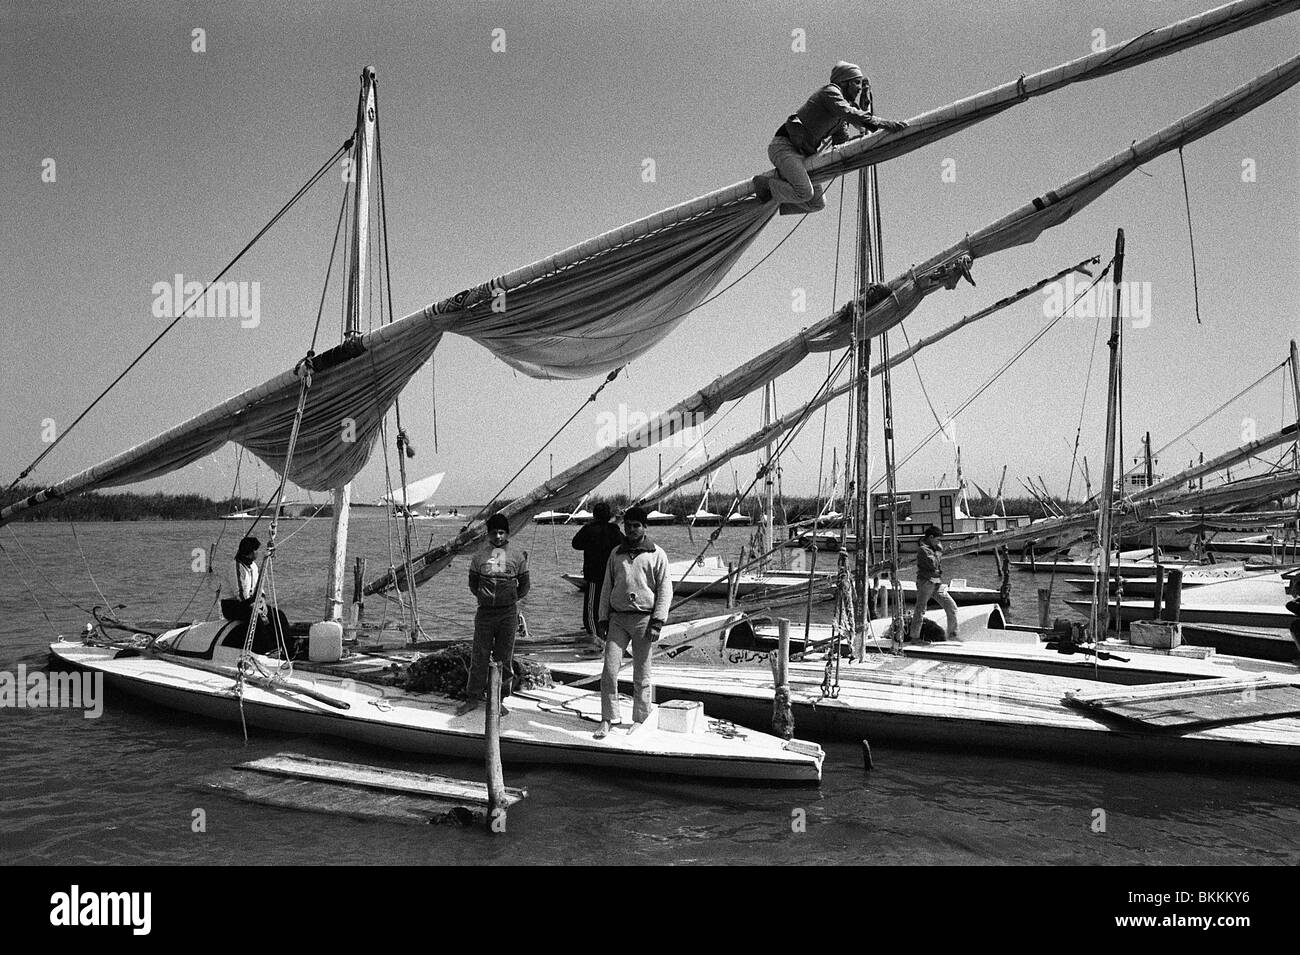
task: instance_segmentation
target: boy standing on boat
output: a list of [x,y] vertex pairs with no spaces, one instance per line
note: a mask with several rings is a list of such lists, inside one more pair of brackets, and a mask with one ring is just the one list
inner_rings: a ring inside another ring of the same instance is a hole
[[624,540],[624,534],[611,522],[612,512],[608,501],[599,501],[593,507],[593,521],[580,529],[572,540],[572,547],[583,552],[584,601],[583,612],[583,627],[588,636],[594,638],[600,609],[600,602],[609,556]]
[[[489,663],[493,658],[501,665],[503,698],[510,695],[512,684],[512,655],[518,624],[517,601],[528,595],[530,587],[527,555],[509,548],[509,525],[506,516],[494,514],[487,521],[488,539],[471,560],[469,571],[469,587],[478,600],[470,673],[465,700],[457,710],[457,716],[467,714],[480,705],[486,689]],[[499,711],[505,716],[509,711],[502,703]]]
[[625,540],[610,556],[601,593],[597,635],[605,641],[601,686],[602,698],[602,721],[594,738],[601,739],[608,735],[611,726],[621,722],[618,694],[618,677],[625,651],[631,646],[633,658],[633,723],[642,723],[649,717],[653,695],[650,654],[666,621],[673,594],[667,556],[664,550],[646,537],[647,514],[642,508],[633,506],[623,514]]
[[946,611],[946,639],[955,640],[957,628],[956,605],[943,582],[941,563],[943,551],[941,529],[934,525],[928,525],[923,532],[923,537],[918,547],[916,590],[916,601],[909,630],[909,640],[918,640],[926,607],[932,598]]
[[847,124],[852,123],[868,131],[883,129],[893,131],[906,128],[905,122],[880,119],[857,106],[864,93],[869,104],[869,86],[861,69],[855,64],[841,61],[832,69],[830,83],[818,89],[777,131],[768,148],[768,155],[778,174],[774,177],[760,175],[753,178],[756,195],[764,202],[775,198],[781,205],[779,211],[782,215],[814,212],[824,208],[823,190],[813,184],[805,166],[805,160],[821,151],[828,143],[839,144],[852,139]]

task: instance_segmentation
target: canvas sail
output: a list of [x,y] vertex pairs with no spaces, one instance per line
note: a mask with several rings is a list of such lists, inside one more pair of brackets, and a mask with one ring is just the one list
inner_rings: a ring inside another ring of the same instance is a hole
[[385,495],[381,498],[385,503],[392,504],[405,508],[415,507],[425,502],[435,494],[443,480],[446,472],[439,472],[421,480],[411,483],[404,488]]
[[[1166,152],[1195,141],[1274,98],[1300,80],[1300,55],[1176,122],[980,230],[888,282],[891,295],[864,310],[864,333],[875,336],[900,323],[937,287],[953,287],[960,274],[958,268],[988,254],[1033,241],[1040,233],[1065,221],[1137,168]],[[521,523],[559,501],[591,492],[634,450],[650,446],[717,412],[724,403],[736,400],[790,370],[810,354],[846,347],[851,339],[851,324],[855,303],[849,303],[826,318],[717,379],[637,429],[621,437],[617,445],[598,452],[500,510],[513,522]],[[427,551],[411,563],[417,585],[447,565],[456,554],[484,537],[484,524],[475,521],[453,541]],[[366,586],[367,595],[406,585],[405,570],[383,576]]]
[[[383,418],[406,383],[434,351],[444,331],[472,338],[514,367],[538,377],[585,377],[630,361],[657,343],[710,293],[775,212],[775,203],[757,203],[747,180],[625,226],[443,300],[318,356],[300,440],[288,478],[306,490],[326,490],[346,484],[367,461]],[[1243,0],[916,117],[903,132],[874,134],[811,160],[809,170],[818,182],[898,156],[1064,85],[1113,73],[1292,11],[1300,0]],[[299,385],[298,373],[290,370],[149,440],[0,511],[0,526],[30,508],[76,493],[146,480],[174,471],[235,440],[281,473]],[[928,263],[917,271],[925,281],[963,255],[977,256],[1030,241],[1043,229],[1060,222],[1112,184],[1104,175],[1081,187],[1075,184],[1036,200],[1048,209],[1048,216],[1013,215],[946,259]],[[911,279],[894,286],[896,310],[875,314],[883,329],[916,306],[924,292]],[[1132,168],[1121,161],[1110,174],[1116,180]]]

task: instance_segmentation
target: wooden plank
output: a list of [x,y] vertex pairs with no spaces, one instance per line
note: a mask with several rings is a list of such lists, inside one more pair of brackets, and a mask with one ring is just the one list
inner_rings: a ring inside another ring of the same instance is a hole
[[1151,728],[1187,730],[1300,716],[1300,687],[1293,684],[1240,681],[1235,688],[1225,687],[1209,694],[1150,695],[1144,698],[1140,694],[1119,702],[1106,703],[1082,696],[1067,695],[1066,702],[1093,711],[1097,711]]
[[1219,694],[1237,693],[1249,687],[1259,688],[1259,684],[1270,681],[1267,674],[1260,673],[1247,676],[1205,680],[1189,680],[1172,683],[1149,684],[1143,687],[1126,687],[1125,692],[1117,693],[1069,694],[1081,702],[1101,707],[1118,706],[1136,702],[1164,701],[1189,697],[1207,697]]
[[249,803],[342,816],[355,819],[416,824],[455,823],[467,825],[482,821],[486,813],[482,808],[470,809],[455,801],[398,793],[378,792],[371,789],[232,770],[200,780],[198,788],[217,791]]
[[[419,773],[309,757],[298,754],[278,754],[238,765],[235,769],[346,785],[453,800],[462,805],[485,806],[487,801],[487,788],[485,783],[456,779],[439,775]],[[507,805],[513,805],[528,794],[523,790],[508,787],[506,791]]]

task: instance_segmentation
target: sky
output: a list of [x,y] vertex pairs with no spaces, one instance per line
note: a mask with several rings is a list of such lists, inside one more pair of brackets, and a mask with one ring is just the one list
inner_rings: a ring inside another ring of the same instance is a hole
[[[447,3],[26,3],[0,2],[5,243],[0,275],[0,477],[7,486],[162,330],[160,287],[212,278],[351,132],[361,67],[377,69],[395,311],[399,316],[622,224],[769,169],[765,148],[774,130],[845,58],[864,66],[881,116],[903,119],[1091,51],[1209,9],[1209,0],[940,3],[613,2]],[[1300,91],[1292,90],[1184,151],[1202,321],[1197,322],[1180,156],[1164,155],[1037,243],[976,262],[976,286],[933,294],[902,326],[912,341],[1093,254],[1109,260],[1117,227],[1127,232],[1126,275],[1144,308],[1125,329],[1123,446],[1129,459],[1149,430],[1164,474],[1295,420],[1289,380],[1279,372],[1184,437],[1179,434],[1282,361],[1300,330],[1295,294],[1300,248]],[[694,313],[546,444],[600,382],[530,380],[472,341],[450,333],[401,398],[403,419],[417,450],[410,478],[446,471],[438,501],[453,505],[520,493],[594,451],[612,416],[657,412],[827,314],[851,295],[855,188],[850,180],[840,217],[840,188],[783,243],[798,218],[776,217],[724,281],[727,291]],[[891,277],[1296,53],[1299,13],[1108,78],[1066,88],[879,167],[885,273]],[[952,481],[958,445],[966,475],[991,490],[1006,464],[1008,494],[1030,475],[1065,493],[1076,435],[1096,481],[1104,441],[1105,331],[1093,314],[1063,319],[960,415],[956,409],[1048,322],[1040,293],[927,349],[892,376],[899,459],[945,420],[955,440],[934,439],[899,470],[904,488]],[[333,171],[226,277],[257,293],[256,316],[184,319],[37,468],[30,480],[50,485],[294,365],[310,345],[344,183]],[[805,430],[782,463],[786,494],[812,494],[845,435],[843,401]],[[142,488],[226,496],[235,489],[236,453],[233,446]],[[683,449],[643,450],[602,489],[641,492]],[[778,412],[792,410],[819,387],[827,359],[816,355],[777,384]],[[707,438],[716,449],[760,424],[761,394],[742,401]],[[353,489],[362,501],[384,493],[384,465],[377,452]],[[238,492],[266,496],[275,482],[267,468],[244,465]],[[331,282],[321,338],[337,342],[340,307]],[[753,479],[752,457],[716,478],[722,492]],[[508,490],[501,483],[537,454]]]

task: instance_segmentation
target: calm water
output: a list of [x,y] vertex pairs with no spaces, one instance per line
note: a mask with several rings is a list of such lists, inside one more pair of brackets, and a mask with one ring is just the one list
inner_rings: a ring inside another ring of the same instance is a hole
[[[657,862],[864,863],[1297,864],[1300,860],[1300,802],[1294,781],[1132,770],[965,752],[913,751],[875,747],[875,770],[864,772],[856,745],[830,744],[821,790],[737,785],[540,767],[508,767],[507,783],[528,788],[530,797],[511,811],[509,837],[494,840],[476,831],[351,821],[240,803],[194,789],[197,779],[241,761],[285,750],[482,779],[476,763],[410,757],[324,739],[288,737],[255,730],[247,747],[237,725],[196,720],[110,693],[100,720],[61,710],[0,709],[0,860],[6,863],[417,864]],[[224,532],[219,552],[227,562],[242,524],[160,523],[78,525],[79,549],[68,524],[19,525],[2,531],[4,583],[0,585],[0,670],[47,665],[46,645],[56,633],[78,631],[88,616],[76,608],[111,601],[124,619],[206,617],[212,602],[211,579],[192,572],[193,549],[207,547]],[[514,540],[529,551],[535,588],[525,607],[534,635],[571,631],[581,620],[580,597],[557,574],[581,568],[580,554],[569,547],[573,529],[528,526]],[[279,601],[294,620],[320,615],[328,523],[285,524],[275,573]],[[425,626],[435,637],[467,633],[473,610],[461,560],[420,592]],[[385,521],[364,512],[353,520],[353,550],[386,567],[389,544]],[[673,558],[694,556],[706,532],[667,527],[654,533]],[[975,557],[946,566],[948,574],[995,587],[992,560]],[[1013,620],[1033,619],[1035,578],[1018,573],[1013,579]],[[729,528],[722,537],[723,554],[733,555],[749,532]],[[421,521],[422,539],[451,532],[451,525]],[[206,810],[207,833],[191,833],[193,809]],[[1106,833],[1092,832],[1094,809],[1106,810]],[[796,809],[807,817],[806,832],[791,831]],[[1052,611],[1065,615],[1060,579]],[[18,577],[32,583],[40,603],[27,594]],[[719,604],[696,600],[699,614]]]

